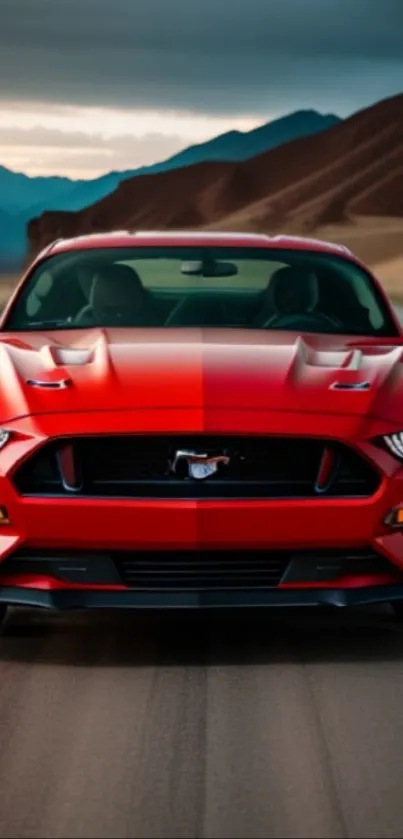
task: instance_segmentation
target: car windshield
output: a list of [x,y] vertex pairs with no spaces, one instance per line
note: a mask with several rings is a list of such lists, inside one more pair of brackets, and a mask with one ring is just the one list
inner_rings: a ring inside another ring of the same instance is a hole
[[397,336],[397,330],[385,301],[367,272],[345,257],[312,251],[225,247],[137,247],[127,248],[98,248],[62,253],[49,257],[36,267],[23,285],[3,325],[3,331],[29,331],[45,329],[71,329],[95,327],[161,327],[172,328],[209,327],[299,331],[366,336]]

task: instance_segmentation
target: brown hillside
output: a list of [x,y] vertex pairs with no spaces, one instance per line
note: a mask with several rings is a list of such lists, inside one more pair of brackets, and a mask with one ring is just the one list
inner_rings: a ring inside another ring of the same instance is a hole
[[312,232],[324,226],[344,224],[356,216],[374,216],[403,217],[403,94],[373,105],[323,133],[294,141],[240,164],[206,163],[164,173],[133,178],[120,185],[116,191],[96,204],[78,213],[46,213],[29,224],[29,235],[32,251],[36,252],[54,238],[112,229],[189,228],[205,227],[293,232]]

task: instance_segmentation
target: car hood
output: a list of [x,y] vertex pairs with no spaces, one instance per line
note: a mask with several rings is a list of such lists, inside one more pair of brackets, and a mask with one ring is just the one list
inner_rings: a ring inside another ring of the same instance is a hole
[[164,408],[239,409],[372,416],[397,422],[403,415],[403,344],[330,336],[247,330],[181,329],[111,330],[89,329],[69,331],[3,334],[0,340],[0,422],[5,422],[31,415],[78,412]]

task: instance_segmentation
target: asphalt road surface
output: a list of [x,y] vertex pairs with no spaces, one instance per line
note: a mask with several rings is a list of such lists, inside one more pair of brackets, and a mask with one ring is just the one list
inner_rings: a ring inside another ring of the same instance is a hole
[[77,613],[57,615],[14,609],[0,643],[0,837],[240,837],[403,837],[403,627],[392,620],[386,608],[351,612],[194,614]]
[[12,611],[0,648],[0,836],[5,837],[399,837],[403,836],[403,630],[384,609],[347,613],[194,614],[76,613],[57,615],[21,610]]

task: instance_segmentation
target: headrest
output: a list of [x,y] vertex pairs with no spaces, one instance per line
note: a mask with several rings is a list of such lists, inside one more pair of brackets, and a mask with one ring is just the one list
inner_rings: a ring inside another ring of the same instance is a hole
[[290,291],[294,291],[300,301],[301,311],[311,312],[317,304],[319,297],[319,291],[317,278],[315,274],[303,268],[292,267],[286,266],[275,272],[269,283],[267,292],[268,296],[268,301],[275,312],[278,314],[284,312],[283,305],[284,296]]
[[90,296],[90,305],[95,309],[106,307],[118,306],[125,301],[135,300],[143,290],[141,281],[136,271],[128,266],[124,265],[109,265],[97,270],[93,278]]

